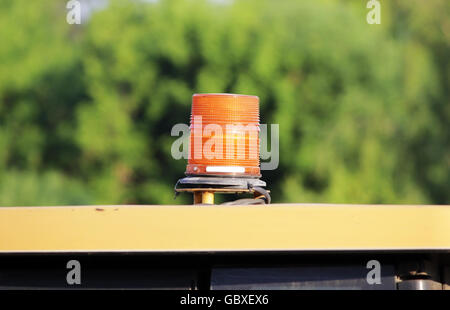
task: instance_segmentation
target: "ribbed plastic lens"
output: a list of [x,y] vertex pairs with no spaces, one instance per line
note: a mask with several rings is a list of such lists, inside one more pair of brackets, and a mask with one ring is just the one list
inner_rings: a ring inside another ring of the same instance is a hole
[[206,175],[260,177],[259,158],[259,98],[255,96],[228,94],[194,94],[192,104],[190,132],[190,154],[186,174],[191,175]]

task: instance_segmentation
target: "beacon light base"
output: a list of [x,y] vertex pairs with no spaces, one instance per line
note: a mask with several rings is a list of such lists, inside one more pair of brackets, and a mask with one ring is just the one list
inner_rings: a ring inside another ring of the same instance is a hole
[[[271,199],[268,191],[265,190],[266,182],[256,178],[228,177],[195,176],[194,176],[188,176],[181,179],[176,183],[175,188],[176,194],[183,192],[190,192],[194,194],[194,204],[214,204],[214,194],[219,193],[238,194],[247,193],[255,195],[253,199],[242,199],[236,202],[235,204],[269,204]],[[235,203],[224,203],[227,204],[233,204]]]

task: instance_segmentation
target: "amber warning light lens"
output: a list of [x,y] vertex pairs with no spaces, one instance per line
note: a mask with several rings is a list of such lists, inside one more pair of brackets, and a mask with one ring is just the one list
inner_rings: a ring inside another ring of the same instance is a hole
[[190,128],[190,139],[189,156],[186,174],[191,175],[249,177],[260,178],[259,155],[259,98],[255,96],[230,94],[193,94]]

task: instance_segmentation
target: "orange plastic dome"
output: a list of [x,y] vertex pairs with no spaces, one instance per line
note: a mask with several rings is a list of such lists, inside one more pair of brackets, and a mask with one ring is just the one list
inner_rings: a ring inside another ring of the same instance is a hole
[[192,102],[190,134],[190,146],[188,163],[186,171],[186,175],[208,175],[227,176],[260,177],[259,146],[259,98],[255,96],[231,94],[194,94]]

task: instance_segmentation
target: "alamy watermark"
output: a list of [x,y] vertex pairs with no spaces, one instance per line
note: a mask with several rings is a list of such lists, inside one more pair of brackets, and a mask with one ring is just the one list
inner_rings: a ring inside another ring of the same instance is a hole
[[[279,124],[270,124],[270,141],[268,138],[268,132],[269,126],[266,124],[254,125],[232,124],[223,125],[215,124],[208,124],[202,127],[202,116],[195,116],[191,128],[186,124],[180,123],[173,126],[171,132],[171,136],[179,136],[172,144],[171,151],[172,157],[177,160],[182,159],[198,159],[218,160],[227,159],[246,159],[253,160],[258,159],[258,138],[259,144],[260,158],[262,161],[260,166],[261,170],[274,170],[278,168],[279,162]],[[191,130],[193,139],[190,142]],[[190,148],[193,148],[193,152],[190,152]]]
[[66,7],[68,10],[66,17],[66,20],[68,24],[81,24],[81,5],[80,1],[76,0],[71,0],[67,2]]
[[371,9],[368,13],[366,17],[367,23],[370,24],[380,24],[381,22],[381,12],[380,7],[381,5],[379,1],[377,0],[369,0],[367,3],[366,7],[367,9]]
[[366,267],[366,268],[371,270],[367,273],[366,280],[369,285],[382,284],[381,279],[381,265],[379,261],[377,260],[371,260],[367,262]]
[[81,265],[79,261],[77,260],[71,260],[67,262],[66,267],[69,270],[66,276],[66,281],[68,285],[80,285],[81,283]]

